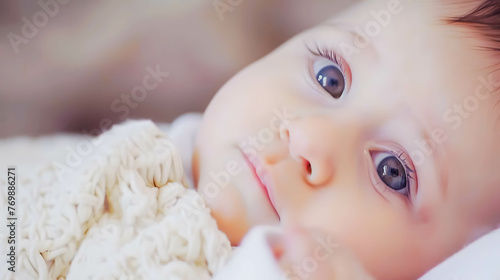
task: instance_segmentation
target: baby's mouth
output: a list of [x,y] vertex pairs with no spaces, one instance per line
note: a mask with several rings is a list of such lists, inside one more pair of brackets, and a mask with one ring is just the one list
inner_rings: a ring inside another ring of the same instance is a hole
[[256,154],[250,153],[246,153],[240,150],[242,153],[253,174],[261,188],[266,196],[269,203],[280,220],[279,212],[276,209],[274,199],[274,193],[273,195],[274,186],[271,178],[267,170],[264,165],[260,159]]

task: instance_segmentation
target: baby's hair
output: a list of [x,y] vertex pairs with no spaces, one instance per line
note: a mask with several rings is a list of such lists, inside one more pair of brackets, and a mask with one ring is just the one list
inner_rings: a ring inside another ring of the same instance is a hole
[[463,24],[472,27],[479,32],[481,36],[492,44],[484,47],[485,48],[496,52],[500,52],[500,0],[488,0],[480,1],[472,0],[475,2],[480,2],[481,4],[467,14],[462,16],[448,18],[447,21],[453,24]]
[[[479,33],[480,38],[487,44],[479,47],[488,51],[492,51],[493,67],[492,72],[496,72],[500,71],[500,0],[480,0],[482,1],[472,0],[481,4],[463,16],[446,18],[447,23],[464,25],[467,27],[471,27]],[[493,130],[500,126],[500,119],[498,112],[493,119]],[[490,110],[492,112],[497,112],[500,108],[500,100],[497,100]],[[495,92],[500,89],[500,88],[495,89]]]

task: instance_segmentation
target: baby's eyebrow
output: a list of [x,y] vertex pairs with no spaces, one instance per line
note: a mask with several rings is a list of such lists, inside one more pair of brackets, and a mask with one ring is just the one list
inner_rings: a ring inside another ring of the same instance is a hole
[[[322,25],[329,28],[333,29],[336,31],[340,31],[346,34],[350,38],[350,42],[344,42],[352,45],[350,46],[359,49],[359,44],[354,44],[355,41],[359,42],[363,42],[362,45],[361,51],[370,51],[378,57],[380,53],[377,48],[376,40],[373,38],[367,38],[367,36],[360,33],[360,29],[351,23],[346,22],[342,22],[330,20],[323,23]],[[368,44],[363,43],[367,40],[369,40]]]

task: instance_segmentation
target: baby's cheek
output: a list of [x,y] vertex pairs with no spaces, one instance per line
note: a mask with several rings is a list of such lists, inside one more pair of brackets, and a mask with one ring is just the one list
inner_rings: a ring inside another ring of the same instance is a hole
[[[239,192],[234,188],[228,187],[213,198],[206,198],[209,206],[211,210],[211,214],[215,219],[220,230],[227,235],[232,245],[238,245],[243,237],[248,231],[250,227],[247,221],[246,216],[245,202],[242,199]],[[204,191],[202,187],[198,190],[202,193]]]

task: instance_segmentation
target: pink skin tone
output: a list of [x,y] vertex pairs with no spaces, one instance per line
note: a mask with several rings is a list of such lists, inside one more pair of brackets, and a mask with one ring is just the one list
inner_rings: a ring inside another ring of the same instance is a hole
[[[284,275],[290,280],[302,279],[325,280],[332,280],[336,279],[343,280],[347,279],[352,280],[373,280],[374,278],[365,270],[361,264],[348,249],[337,244],[328,244],[328,234],[310,230],[295,228],[296,229],[286,231],[281,239],[282,243],[277,242],[269,244],[273,249],[278,263]],[[322,240],[322,245],[318,240]]]
[[[298,35],[270,54],[243,70],[222,87],[206,110],[196,145],[193,163],[193,173],[199,193],[206,198],[219,226],[236,246],[251,227],[264,224],[313,229],[329,234],[350,250],[369,273],[378,279],[415,279],[482,233],[500,224],[500,157],[499,130],[490,125],[499,110],[494,108],[498,101],[498,92],[481,88],[482,99],[473,111],[464,111],[464,100],[469,100],[481,84],[479,77],[493,82],[492,89],[500,87],[500,73],[491,71],[495,62],[490,52],[478,50],[477,45],[486,44],[467,28],[440,22],[442,18],[464,14],[477,4],[459,5],[435,1],[401,1],[399,14],[393,14],[390,23],[371,39],[370,45],[347,57],[339,45],[343,42],[354,47],[357,38],[349,32],[349,27],[363,27],[374,18],[370,11],[386,10],[390,1],[375,0],[359,3],[326,23]],[[320,68],[336,62],[313,53],[316,45],[323,49],[334,49],[340,57],[347,86],[341,98],[335,99],[315,80]],[[397,192],[387,186],[377,172],[377,166],[389,155],[401,155],[407,165],[408,193]],[[209,174],[221,172],[232,173],[229,184],[214,190],[214,180]],[[277,121],[275,110],[290,115],[286,120]],[[241,144],[255,136],[254,149]],[[430,147],[422,148],[422,141],[428,141]],[[273,132],[262,139],[263,131]]]

